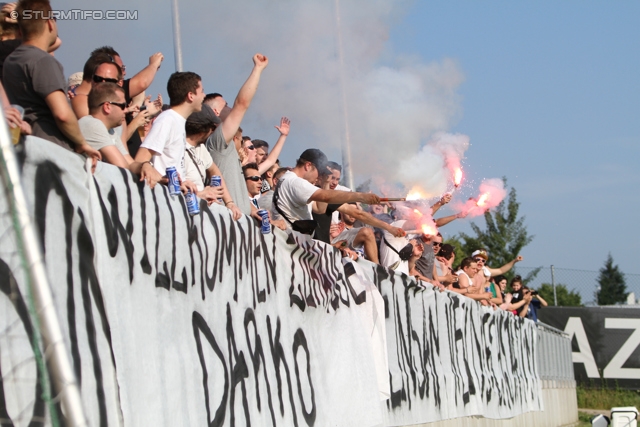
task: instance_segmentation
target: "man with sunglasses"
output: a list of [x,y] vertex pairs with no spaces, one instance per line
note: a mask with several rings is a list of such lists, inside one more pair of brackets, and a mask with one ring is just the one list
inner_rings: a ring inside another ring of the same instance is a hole
[[472,278],[473,287],[482,290],[490,288],[493,295],[492,303],[493,302],[499,305],[503,303],[502,297],[500,291],[493,286],[490,280],[492,276],[496,276],[503,275],[512,269],[516,263],[523,260],[523,256],[518,256],[508,263],[499,268],[491,268],[486,266],[486,262],[488,261],[488,253],[486,249],[478,249],[472,253],[472,257],[478,266],[478,271]]
[[[25,0],[18,4],[16,11],[23,42],[5,61],[3,71],[3,78],[7,95],[11,103],[22,106],[25,110],[24,118],[31,126],[33,135],[50,141],[67,149],[74,148],[76,152],[87,155],[93,159],[94,168],[97,161],[101,159],[101,154],[87,143],[81,133],[75,116],[68,103],[66,95],[66,85],[62,65],[48,52],[58,41],[58,31],[55,19],[46,19],[52,16],[52,10],[48,0]],[[24,10],[40,12],[30,14],[29,19],[25,19]]]
[[121,125],[124,118],[125,101],[123,88],[112,82],[95,83],[89,94],[88,101],[90,115],[82,117],[79,121],[80,130],[89,144],[100,152],[104,161],[116,166],[129,169],[133,173],[146,177],[154,177],[148,181],[154,184],[162,178],[149,162],[142,163],[134,161],[121,139],[122,126]]

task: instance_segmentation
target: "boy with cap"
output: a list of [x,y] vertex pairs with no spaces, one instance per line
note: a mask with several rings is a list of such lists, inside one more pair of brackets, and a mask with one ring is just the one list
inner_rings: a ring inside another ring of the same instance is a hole
[[[347,192],[329,189],[330,182],[328,179],[331,173],[327,166],[328,161],[326,155],[318,149],[307,149],[301,155],[293,169],[284,174],[274,194],[274,210],[283,216],[289,228],[295,221],[312,221],[312,212],[322,213],[326,211],[328,203],[337,204],[356,202],[371,204],[376,204],[381,201],[377,195],[369,193]],[[322,181],[322,188],[318,188],[314,184],[318,181]],[[309,230],[310,235],[314,230]]]

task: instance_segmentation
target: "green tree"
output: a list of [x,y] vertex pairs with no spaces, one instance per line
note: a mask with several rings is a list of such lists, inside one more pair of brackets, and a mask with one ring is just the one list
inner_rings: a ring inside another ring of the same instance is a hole
[[[520,205],[516,196],[516,189],[511,187],[506,198],[492,211],[485,211],[484,216],[486,224],[486,231],[472,221],[470,225],[476,236],[472,236],[461,232],[457,239],[462,242],[460,250],[469,257],[474,250],[481,248],[487,249],[489,257],[488,265],[495,268],[499,267],[511,261],[519,255],[524,247],[532,241],[534,236],[528,234],[524,221],[525,217],[518,217]],[[541,268],[536,268],[522,279],[525,284],[534,278]],[[510,280],[516,274],[515,267],[505,275]],[[503,178],[504,183],[507,188],[507,179]]]
[[[576,290],[569,291],[566,284],[556,284],[556,294],[558,306],[583,306],[580,295]],[[554,306],[554,299],[553,286],[548,283],[542,283],[540,287],[537,290],[542,297],[550,306]]]
[[613,264],[613,259],[610,253],[605,262],[604,267],[599,270],[600,274],[598,279],[599,287],[596,293],[596,298],[598,305],[611,305],[625,302],[627,297],[627,292],[624,274],[620,271],[618,266]]

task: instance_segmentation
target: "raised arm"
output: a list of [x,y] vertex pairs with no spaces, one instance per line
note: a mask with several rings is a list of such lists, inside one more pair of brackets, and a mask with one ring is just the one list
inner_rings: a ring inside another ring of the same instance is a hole
[[275,145],[271,151],[268,156],[259,166],[259,174],[262,175],[267,171],[274,165],[278,158],[281,152],[290,129],[290,121],[286,116],[281,118],[280,126],[274,126],[280,132],[280,136],[277,141]]
[[466,213],[460,212],[459,213],[452,215],[436,219],[435,218],[435,222],[437,227],[441,227],[455,220],[455,219],[462,218],[466,217]]
[[324,203],[340,204],[358,202],[369,204],[378,204],[380,201],[379,196],[372,193],[364,193],[341,191],[326,189],[318,189],[311,197],[308,202],[314,201]]
[[129,80],[129,96],[132,98],[146,90],[151,84],[164,58],[162,53],[159,52],[152,55],[149,59],[149,65],[142,70]]
[[491,274],[491,276],[495,276],[502,275],[506,273],[512,269],[515,264],[515,263],[519,262],[523,260],[523,256],[517,256],[515,259],[506,264],[499,268],[488,268]]
[[369,213],[359,209],[355,205],[347,204],[342,204],[337,210],[342,213],[352,216],[366,224],[375,227],[383,229],[387,231],[391,234],[396,237],[402,237],[406,235],[406,232],[401,228],[394,227],[389,224],[374,217]]
[[268,64],[268,57],[258,53],[253,58],[254,66],[250,75],[239,91],[231,111],[221,125],[224,138],[228,145],[238,129],[243,118],[256,92],[260,79],[262,73]]
[[432,212],[431,214],[433,215],[443,206],[451,201],[452,195],[453,194],[447,193],[440,199],[440,200],[433,205],[431,206]]

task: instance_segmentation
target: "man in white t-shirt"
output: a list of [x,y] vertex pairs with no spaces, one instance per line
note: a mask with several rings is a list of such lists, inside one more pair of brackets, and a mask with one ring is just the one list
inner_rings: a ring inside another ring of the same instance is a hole
[[142,162],[151,161],[155,169],[162,175],[166,175],[166,167],[174,166],[182,180],[182,189],[184,193],[187,189],[197,194],[197,188],[194,183],[185,179],[184,160],[186,141],[185,124],[188,117],[194,112],[201,111],[203,101],[205,96],[200,76],[192,72],[175,72],[170,77],[167,85],[167,89],[170,100],[170,108],[159,115],[154,122],[149,134],[146,136],[137,153],[135,160]]
[[[282,215],[287,223],[287,227],[291,227],[294,222],[301,220],[312,220],[312,212],[319,213],[325,213],[328,203],[337,204],[356,202],[361,202],[369,204],[376,204],[381,201],[377,195],[370,193],[346,192],[329,189],[329,179],[330,172],[327,166],[328,161],[325,154],[317,149],[308,149],[303,152],[292,170],[284,174],[274,196],[274,209]],[[321,189],[314,185],[319,179],[323,184]],[[309,229],[309,235],[314,231]]]
[[131,157],[126,147],[122,144],[121,137],[122,128],[121,124],[124,118],[124,108],[126,107],[123,88],[111,82],[94,84],[90,92],[88,98],[89,115],[82,117],[78,122],[81,132],[88,144],[101,153],[102,160],[119,167],[128,169],[135,174],[141,174],[145,177],[152,177],[156,182],[162,178],[149,162],[137,162]]

